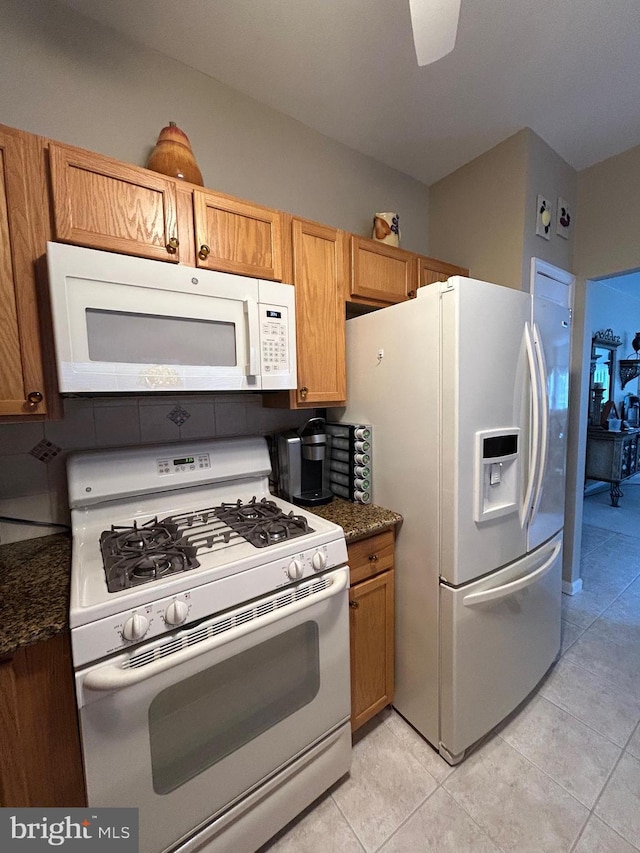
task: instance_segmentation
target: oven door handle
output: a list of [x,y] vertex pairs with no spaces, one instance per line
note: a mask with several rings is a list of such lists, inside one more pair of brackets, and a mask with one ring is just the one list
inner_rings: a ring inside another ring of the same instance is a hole
[[349,567],[345,566],[333,575],[333,582],[322,591],[307,596],[289,605],[285,605],[246,623],[229,629],[220,634],[178,650],[138,668],[124,668],[116,664],[102,666],[87,673],[82,680],[83,688],[99,691],[112,691],[132,686],[245,636],[284,618],[300,612],[340,593],[349,587]]

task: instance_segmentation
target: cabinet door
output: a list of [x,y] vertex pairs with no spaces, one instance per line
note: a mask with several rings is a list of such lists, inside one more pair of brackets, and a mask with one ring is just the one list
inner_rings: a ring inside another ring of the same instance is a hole
[[277,281],[282,281],[282,217],[279,211],[252,204],[220,194],[205,190],[194,190],[194,204],[196,265],[201,267]]
[[351,237],[351,296],[388,304],[406,300],[417,287],[417,275],[416,256],[412,253],[371,240],[355,236]]
[[343,282],[345,263],[345,234],[338,230],[305,220],[293,219],[292,224],[293,279],[295,285],[297,336],[298,385],[294,405],[301,407],[344,403],[346,395],[345,318]]
[[356,729],[393,701],[394,683],[394,573],[392,569],[355,585],[350,590],[350,642],[351,656],[352,730]]
[[418,256],[419,278],[418,286],[420,287],[438,282],[445,281],[452,276],[458,275],[467,277],[469,273],[468,269],[431,258],[423,256]]
[[28,159],[26,155],[26,134],[0,126],[0,302],[3,308],[0,312],[0,416],[29,415],[41,415],[47,412],[44,390],[34,267],[36,253],[29,214],[27,189]]
[[49,150],[56,240],[96,248],[160,260],[176,262],[180,260],[179,241],[176,213],[176,194],[175,181],[150,171],[76,148],[50,143]]
[[0,807],[83,807],[86,803],[69,638],[68,634],[60,634],[52,638],[20,649],[11,658],[0,661],[0,747],[2,754],[0,765]]

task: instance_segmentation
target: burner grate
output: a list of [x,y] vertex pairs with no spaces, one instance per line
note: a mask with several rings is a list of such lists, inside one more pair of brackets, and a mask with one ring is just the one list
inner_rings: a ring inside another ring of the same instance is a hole
[[259,501],[254,497],[246,504],[241,501],[234,503],[224,503],[216,509],[216,514],[228,525],[256,547],[265,547],[312,532],[313,532],[304,516],[297,515],[292,511],[287,514],[273,501],[263,498]]
[[196,558],[196,549],[182,540],[177,527],[165,521],[160,522],[155,518],[139,526],[135,520],[132,526],[112,526],[110,531],[104,531],[100,537],[100,544],[107,583],[108,592],[116,592],[165,577],[169,575],[190,570],[200,565]]
[[116,592],[148,582],[159,580],[173,574],[190,570],[200,566],[197,556],[204,553],[226,549],[247,542],[258,548],[268,547],[313,532],[305,518],[292,512],[286,513],[273,501],[254,497],[248,502],[239,501],[168,516],[159,521],[156,517],[141,525],[136,522],[129,526],[114,526],[100,535],[100,544],[109,592]]

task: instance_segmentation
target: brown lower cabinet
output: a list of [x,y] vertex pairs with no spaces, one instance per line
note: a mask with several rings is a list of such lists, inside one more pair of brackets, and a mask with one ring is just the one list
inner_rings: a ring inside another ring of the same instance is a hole
[[351,582],[350,599],[351,715],[352,732],[357,729],[393,701],[394,689],[394,530],[389,530],[348,545]]
[[0,659],[0,807],[81,807],[86,805],[86,799],[73,680],[69,633],[63,633],[54,637],[17,650],[13,655]]

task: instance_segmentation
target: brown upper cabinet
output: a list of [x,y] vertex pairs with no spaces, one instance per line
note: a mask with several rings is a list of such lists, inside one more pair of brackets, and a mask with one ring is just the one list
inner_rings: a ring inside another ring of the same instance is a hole
[[207,190],[193,190],[196,266],[266,279],[281,281],[283,268],[282,233],[282,215],[279,211],[241,201],[234,198]]
[[287,394],[265,395],[264,405],[285,405],[289,408],[307,408],[322,405],[342,405],[346,397],[345,326],[344,292],[348,260],[347,249],[347,235],[340,230],[306,220],[284,216],[289,237],[284,243],[288,249],[285,278],[295,285],[298,387]]
[[419,278],[418,285],[420,287],[442,281],[446,281],[449,277],[458,275],[466,277],[470,274],[468,269],[425,256],[418,256],[418,264]]
[[350,296],[387,304],[406,300],[417,287],[417,255],[370,239],[355,236],[351,236],[351,273]]
[[50,143],[49,150],[54,221],[54,240],[153,259],[177,262],[181,259],[177,217],[175,181],[144,169],[123,163],[104,156],[68,146]]
[[52,142],[49,147],[54,220],[54,239],[89,247],[274,280],[282,280],[282,229],[280,212],[207,190],[200,189],[141,167],[129,165],[105,156]]
[[10,128],[0,126],[0,409],[0,417],[27,416],[42,416],[47,413],[36,291],[35,262],[36,254],[34,228],[28,186],[32,168],[37,169],[37,158],[30,159],[29,147],[32,136]]
[[47,239],[125,254],[295,284],[296,293],[298,385],[295,390],[265,395],[263,404],[301,408],[343,404],[346,398],[345,302],[378,308],[414,297],[418,287],[468,270],[388,245],[203,188],[98,154],[0,125],[0,301],[0,420],[28,417],[39,419],[60,415],[60,397],[55,391],[51,332],[40,334],[40,313],[47,329],[47,301],[37,302],[36,291],[47,286],[40,279]]

